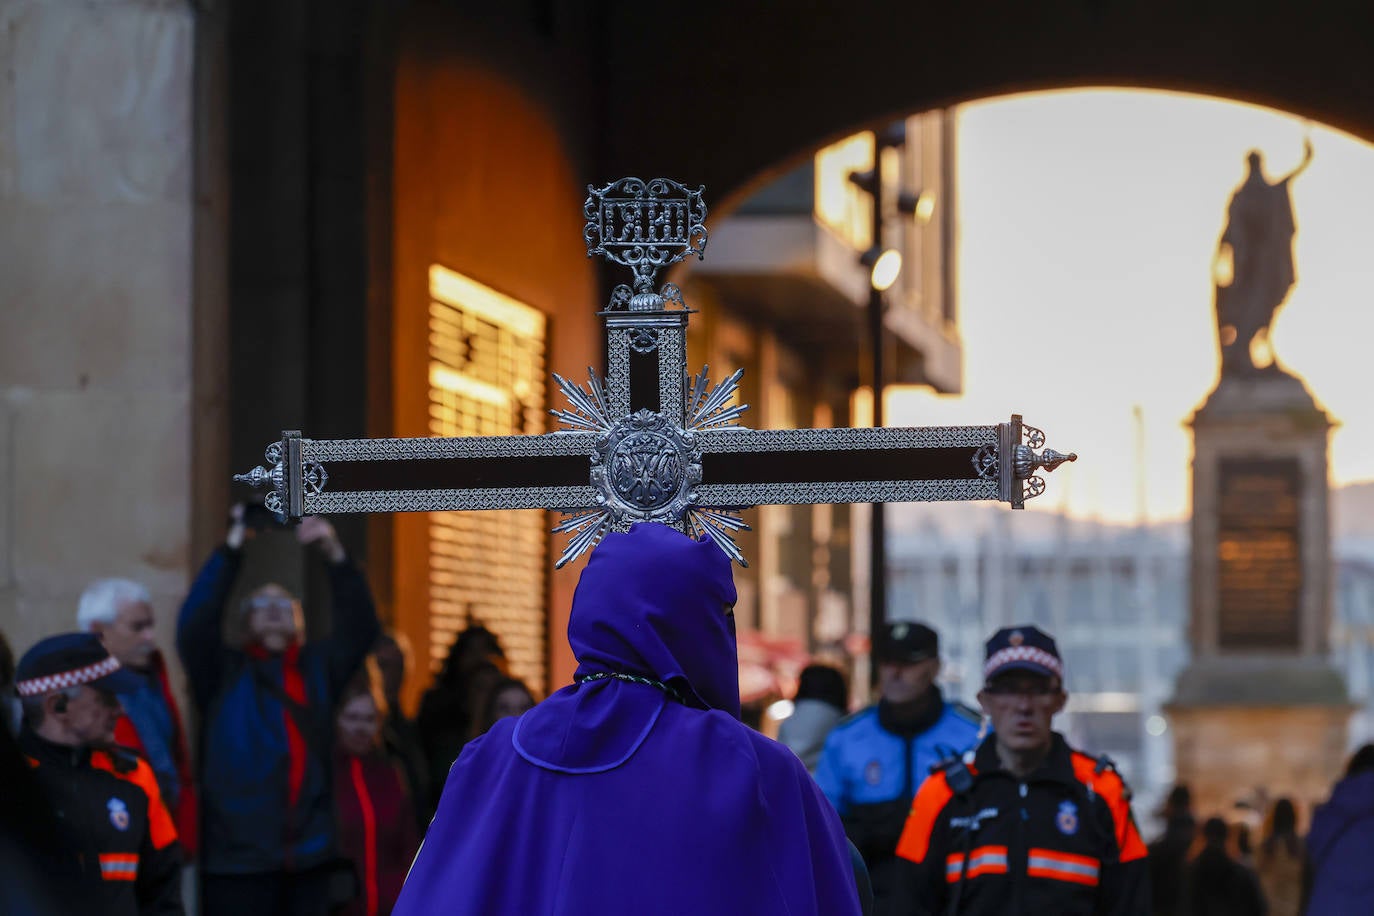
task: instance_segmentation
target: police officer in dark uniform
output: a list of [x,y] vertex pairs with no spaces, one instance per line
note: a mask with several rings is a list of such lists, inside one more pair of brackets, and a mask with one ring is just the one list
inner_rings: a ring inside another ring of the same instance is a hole
[[19,744],[55,812],[61,840],[74,861],[71,873],[79,876],[102,916],[184,916],[181,894],[181,851],[170,815],[162,802],[153,770],[145,760],[112,744],[120,707],[114,695],[138,685],[93,634],[75,633],[46,638],[30,649],[18,663],[15,685],[25,713]]
[[938,636],[934,630],[913,620],[888,623],[875,642],[874,656],[878,669],[879,702],[840,721],[827,737],[815,774],[816,782],[841,816],[848,837],[862,855],[871,876],[877,916],[904,916],[911,906],[898,880],[899,865],[894,855],[915,792],[935,764],[950,754],[964,751],[976,743],[980,716],[960,703],[946,701],[935,682],[940,669]]
[[1051,727],[1051,720],[1066,704],[1062,662],[1053,638],[1032,625],[1001,629],[986,643],[984,685],[978,697],[994,729],[970,756],[947,760],[920,788],[896,851],[909,864],[906,874],[920,916],[1034,914],[1062,916],[1150,916],[1150,902],[1146,850],[1131,813],[1129,791],[1107,757],[1095,758],[1074,750]]

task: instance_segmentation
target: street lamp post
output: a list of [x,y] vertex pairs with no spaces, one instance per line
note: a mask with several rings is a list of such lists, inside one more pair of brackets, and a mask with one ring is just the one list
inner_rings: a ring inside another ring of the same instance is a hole
[[[905,142],[905,121],[896,121],[885,130],[874,132],[873,168],[865,172],[850,172],[849,180],[870,195],[872,202],[871,238],[869,249],[860,257],[860,263],[869,269],[869,292],[866,316],[870,349],[870,374],[873,427],[885,426],[883,398],[885,382],[883,321],[885,291],[896,281],[901,265],[901,252],[886,247],[884,239],[884,195],[881,160],[884,149],[902,147]],[[869,624],[870,654],[886,622],[886,580],[885,507],[883,503],[872,503],[870,515]],[[870,665],[870,679],[876,684],[877,665]],[[901,193],[902,204],[912,195]]]

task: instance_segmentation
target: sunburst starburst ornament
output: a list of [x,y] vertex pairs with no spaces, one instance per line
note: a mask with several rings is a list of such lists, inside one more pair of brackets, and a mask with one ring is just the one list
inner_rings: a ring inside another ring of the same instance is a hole
[[556,374],[554,378],[572,409],[550,411],[561,423],[565,432],[593,432],[598,434],[591,457],[591,479],[598,507],[570,513],[553,531],[572,535],[556,566],[560,568],[594,546],[610,530],[626,530],[635,522],[650,521],[673,525],[698,537],[707,536],[734,561],[747,566],[743,554],[729,533],[749,528],[737,511],[727,507],[698,506],[695,489],[701,481],[701,453],[695,436],[699,432],[742,428],[735,422],[749,405],[732,405],[743,370],[739,370],[713,388],[708,377],[709,367],[704,367],[691,384],[685,407],[686,424],[678,425],[665,413],[642,408],[613,420],[604,382],[591,367],[587,388]]

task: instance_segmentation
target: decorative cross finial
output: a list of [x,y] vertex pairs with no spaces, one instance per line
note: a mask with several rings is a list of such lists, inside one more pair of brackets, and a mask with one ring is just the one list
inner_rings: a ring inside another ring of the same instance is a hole
[[[554,378],[573,409],[549,411],[570,431],[579,430],[595,433],[590,478],[597,506],[573,513],[554,530],[572,535],[567,549],[555,565],[560,567],[597,542],[608,530],[623,529],[637,521],[655,521],[711,537],[730,557],[743,564],[745,559],[729,534],[749,527],[731,509],[709,510],[699,507],[698,486],[702,479],[702,454],[696,435],[705,430],[738,428],[735,421],[748,405],[730,406],[742,370],[712,389],[704,368],[688,392],[685,374],[685,331],[688,312],[679,289],[671,283],[654,292],[657,272],[693,254],[702,259],[708,238],[703,186],[693,190],[674,180],[626,177],[598,188],[589,185],[584,209],[587,252],[633,270],[635,286],[617,285],[605,313],[612,379],[620,382],[619,398],[607,394],[607,386],[590,367],[587,389],[556,374]],[[656,409],[637,402],[628,389],[636,360],[642,366],[653,364],[654,391],[637,393],[656,403]]]
[[708,236],[705,223],[707,209],[703,199],[704,185],[693,191],[681,183],[667,179],[644,180],[626,176],[599,189],[589,185],[583,213],[587,220],[584,230],[588,256],[600,255],[608,261],[630,267],[634,273],[634,289],[622,284],[613,290],[610,308],[624,308],[626,301],[632,311],[662,310],[668,301],[683,302],[677,288],[669,284],[660,294],[653,291],[657,271],[694,254],[702,260]]

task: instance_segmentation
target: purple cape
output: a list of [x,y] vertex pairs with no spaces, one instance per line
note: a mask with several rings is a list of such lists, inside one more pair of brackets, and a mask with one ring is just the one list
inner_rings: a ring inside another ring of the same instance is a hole
[[713,543],[693,540],[662,525],[638,524],[627,534],[611,534],[595,549],[575,591],[568,630],[580,677],[616,671],[670,684],[687,702],[677,702],[656,686],[610,678],[565,687],[518,719],[505,719],[465,748],[450,772],[440,806],[394,910],[395,916],[450,914],[605,916],[609,914],[766,914],[856,916],[861,911],[841,821],[793,752],[739,723],[738,670],[732,618],[726,615],[736,596],[728,561]]

